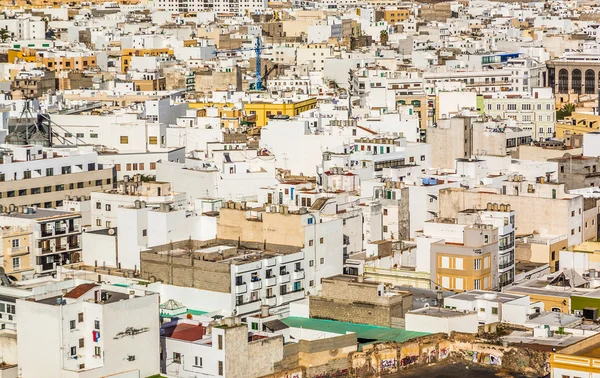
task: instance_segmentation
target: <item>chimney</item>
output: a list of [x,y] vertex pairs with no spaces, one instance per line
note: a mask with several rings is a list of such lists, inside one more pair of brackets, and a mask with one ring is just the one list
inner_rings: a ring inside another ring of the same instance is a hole
[[261,305],[261,317],[265,318],[269,316],[270,316],[269,309],[270,311],[270,306],[268,305]]

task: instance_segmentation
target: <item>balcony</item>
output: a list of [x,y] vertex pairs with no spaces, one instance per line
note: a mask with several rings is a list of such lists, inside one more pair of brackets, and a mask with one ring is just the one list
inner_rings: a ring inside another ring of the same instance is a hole
[[499,269],[505,269],[510,267],[514,265],[514,260],[510,260],[510,261],[500,264],[499,265]]
[[267,277],[265,281],[265,286],[269,287],[277,284],[277,277],[275,276],[270,276],[272,277]]
[[504,251],[510,249],[514,247],[514,242],[504,245],[500,245],[499,248],[500,251]]
[[276,258],[271,258],[266,260],[266,266],[269,267],[274,266],[276,263]]
[[297,280],[304,279],[305,275],[305,274],[304,270],[300,269],[302,270],[297,270],[293,272],[292,277],[292,279],[296,281]]
[[252,301],[236,305],[237,309],[237,314],[240,315],[246,314],[254,312],[258,312],[260,310],[261,302],[260,300],[254,300],[256,301]]
[[263,300],[264,304],[268,305],[274,307],[272,306],[277,306],[277,297],[275,296],[270,296],[272,297],[268,297]]
[[279,283],[281,284],[290,282],[290,274],[288,273],[284,273],[286,274],[281,274],[279,277]]
[[282,295],[282,298],[283,302],[289,302],[303,299],[305,296],[304,289],[298,289],[300,290],[293,291]]
[[19,247],[12,247],[11,250],[11,255],[13,256],[17,256],[21,255],[28,254],[30,250],[28,246],[23,246]]
[[235,290],[236,294],[243,294],[247,292],[247,284],[245,283],[243,283],[239,285],[236,285],[236,289]]
[[262,288],[262,281],[260,280],[254,280],[256,281],[252,281],[249,285],[249,288],[251,291],[258,290]]

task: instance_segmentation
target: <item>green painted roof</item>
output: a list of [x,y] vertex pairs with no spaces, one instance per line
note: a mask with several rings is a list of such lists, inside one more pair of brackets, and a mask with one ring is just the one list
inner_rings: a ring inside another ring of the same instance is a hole
[[194,315],[203,315],[208,313],[207,311],[203,311],[199,310],[188,309],[187,312],[188,313]]
[[345,334],[349,332],[353,332],[357,334],[356,338],[383,341],[403,342],[415,338],[427,335],[430,333],[417,332],[385,327],[362,324],[344,322],[329,320],[324,320],[311,318],[293,317],[289,317],[280,320],[289,327],[296,328],[303,328],[320,331],[341,334]]
[[173,313],[169,314],[161,311],[160,316],[160,317],[164,318],[168,318],[175,317],[187,314],[196,315],[203,315],[208,313],[207,311],[195,310],[191,309],[187,309],[187,310],[176,313]]

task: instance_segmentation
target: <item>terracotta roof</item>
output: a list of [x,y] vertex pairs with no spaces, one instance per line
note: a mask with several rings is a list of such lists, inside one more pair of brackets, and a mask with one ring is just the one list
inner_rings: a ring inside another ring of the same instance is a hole
[[85,284],[81,284],[77,286],[66,294],[64,297],[65,298],[77,299],[92,289],[98,286],[98,285],[91,283],[87,283]]
[[206,328],[200,324],[198,325],[189,324],[185,323],[182,323],[167,329],[166,328],[164,336],[169,337],[175,339],[187,341],[196,341],[201,339],[206,333]]

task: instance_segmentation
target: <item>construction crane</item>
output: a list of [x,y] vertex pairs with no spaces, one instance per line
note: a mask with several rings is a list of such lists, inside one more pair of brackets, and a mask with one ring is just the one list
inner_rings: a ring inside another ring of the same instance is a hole
[[[226,50],[219,50],[215,51],[215,54],[222,53],[233,52],[254,51],[256,55],[255,74],[255,90],[263,90],[262,64],[261,56],[263,50],[270,49],[273,47],[269,46],[263,46],[262,41],[260,35],[256,39],[255,47],[251,48],[242,48]],[[267,72],[265,76],[272,71],[272,69]]]

